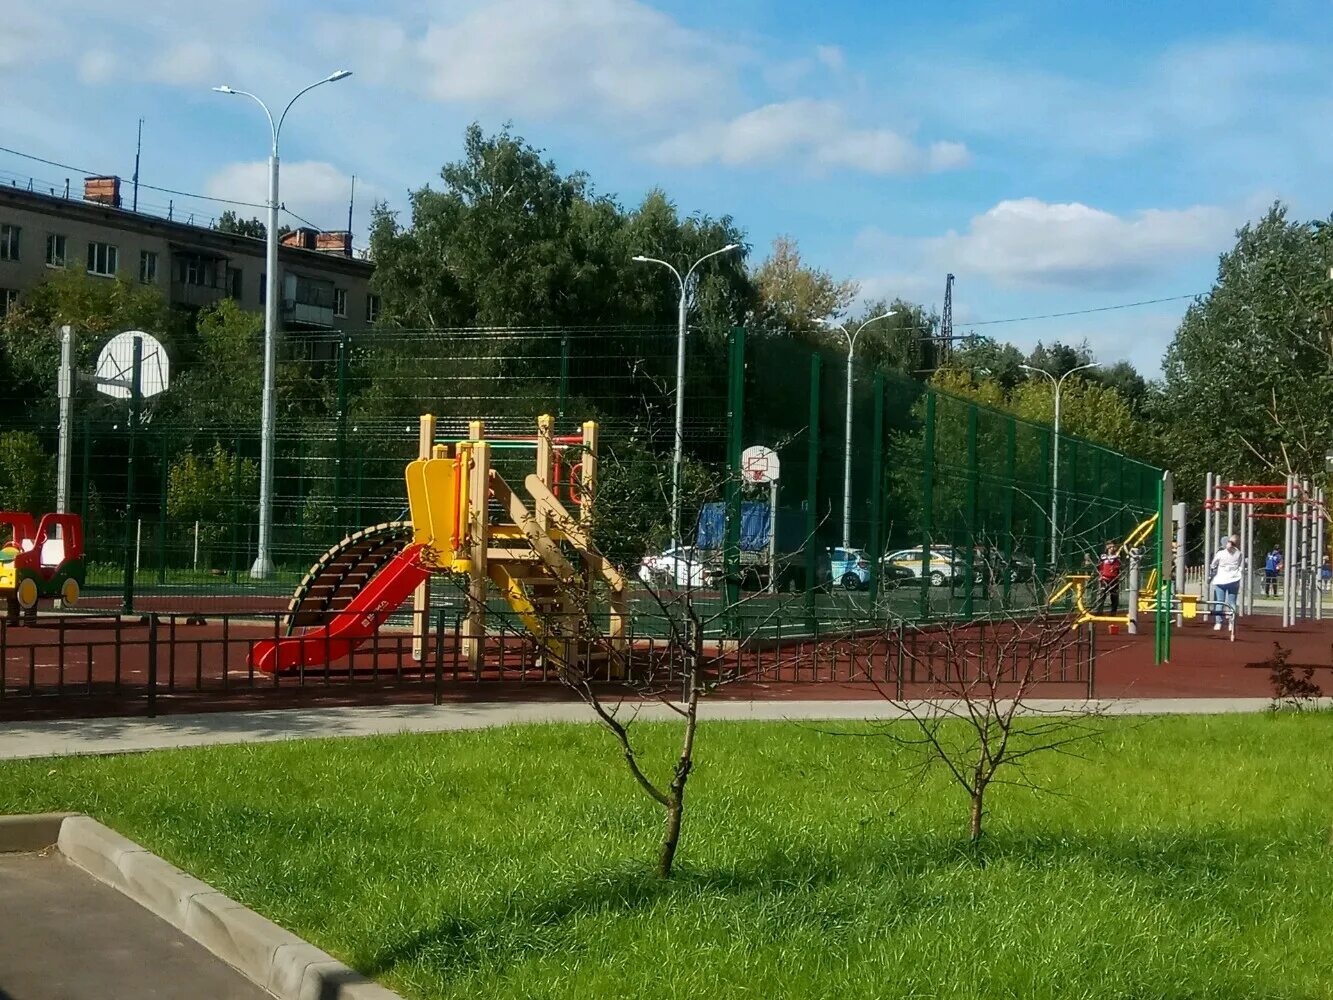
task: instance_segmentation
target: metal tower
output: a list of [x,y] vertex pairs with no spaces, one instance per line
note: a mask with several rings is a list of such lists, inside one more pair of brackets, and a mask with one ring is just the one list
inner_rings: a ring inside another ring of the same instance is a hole
[[939,347],[937,354],[936,364],[941,366],[948,361],[952,354],[953,332],[952,299],[952,290],[955,276],[950,272],[946,277],[946,285],[940,329]]

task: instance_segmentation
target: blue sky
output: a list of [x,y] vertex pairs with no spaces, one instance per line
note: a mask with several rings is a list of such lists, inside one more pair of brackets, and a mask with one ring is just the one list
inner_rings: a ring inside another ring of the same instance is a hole
[[[462,129],[472,120],[492,129],[507,120],[566,169],[587,169],[600,189],[630,205],[653,186],[663,186],[685,212],[731,213],[748,232],[758,261],[776,234],[795,236],[808,261],[860,282],[863,292],[940,304],[946,271],[956,274],[955,313],[960,325],[1189,294],[1206,289],[1235,228],[1279,197],[1305,218],[1328,214],[1333,93],[1322,59],[1330,40],[1328,3],[1025,3],[840,3],[566,0],[231,1],[207,6],[140,0],[132,8],[71,0],[0,0],[0,144],[76,166],[131,175],[137,118],[145,118],[143,181],[158,186],[259,203],[265,194],[266,129],[257,106],[209,91],[224,82],[280,103],[307,83],[345,66],[356,76],[303,97],[283,131],[283,201],[298,215],[331,229],[345,223],[348,177],[358,175],[358,229],[373,198],[398,206],[459,152]],[[1088,340],[1103,361],[1128,358],[1153,375],[1185,303],[1170,303],[1052,320],[977,327],[1028,347],[1039,339]],[[0,153],[0,177],[60,184],[69,172]],[[140,202],[206,219],[218,205],[145,190]]]

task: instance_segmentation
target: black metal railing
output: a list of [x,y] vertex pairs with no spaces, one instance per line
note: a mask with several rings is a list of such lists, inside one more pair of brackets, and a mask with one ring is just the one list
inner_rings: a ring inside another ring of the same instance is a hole
[[[765,619],[763,628],[743,629],[728,637],[696,636],[691,621],[637,615],[627,620],[622,635],[609,636],[580,615],[540,615],[536,636],[512,616],[490,614],[484,635],[469,643],[464,618],[456,610],[442,609],[431,615],[406,615],[402,627],[384,628],[362,641],[350,641],[328,629],[312,628],[288,637],[284,614],[43,615],[35,626],[0,625],[0,716],[9,718],[69,714],[107,715],[282,706],[325,702],[434,701],[543,687],[558,690],[572,680],[632,697],[673,696],[694,678],[709,686],[737,685],[772,696],[774,685],[869,685],[886,698],[944,697],[967,685],[990,685],[998,690],[1059,687],[1094,694],[1096,639],[1089,628],[1072,630],[1062,618],[961,622],[925,627],[872,616],[819,623]],[[284,665],[266,671],[262,655],[275,641],[284,644]]]

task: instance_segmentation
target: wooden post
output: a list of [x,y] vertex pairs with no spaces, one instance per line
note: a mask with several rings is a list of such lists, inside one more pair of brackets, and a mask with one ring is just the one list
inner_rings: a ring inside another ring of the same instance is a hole
[[[424,662],[429,631],[430,581],[426,580],[419,584],[413,594],[413,620],[412,659],[417,662]],[[418,458],[425,459],[432,458],[435,434],[435,417],[431,414],[423,414],[420,418],[419,429]]]
[[489,446],[483,441],[484,425],[483,421],[472,421],[469,425],[469,439],[475,442],[470,449],[472,460],[468,481],[471,550],[470,554],[471,570],[468,591],[469,606],[464,625],[464,655],[470,668],[475,672],[480,669],[485,639],[485,628],[488,572],[487,555],[489,540],[489,493],[490,467]]
[[[588,550],[595,547],[593,536],[594,504],[596,497],[598,469],[599,427],[595,421],[586,421],[583,425],[583,455],[581,461],[580,506],[580,521],[585,528]],[[618,586],[612,583],[609,594],[609,611],[608,634],[613,652],[617,654],[610,663],[612,676],[623,676],[622,654],[625,649],[628,617],[628,586],[621,577]],[[596,566],[592,558],[585,559],[591,598],[592,582],[597,574],[606,575],[598,557]]]
[[[543,485],[550,487],[553,463],[553,451],[552,438],[553,418],[547,414],[537,417],[538,434],[536,452],[536,476]],[[549,525],[548,511],[541,505],[537,505],[536,517],[538,525],[544,532]]]

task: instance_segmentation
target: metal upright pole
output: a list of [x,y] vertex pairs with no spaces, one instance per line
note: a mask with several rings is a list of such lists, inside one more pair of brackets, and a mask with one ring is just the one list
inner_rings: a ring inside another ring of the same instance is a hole
[[135,582],[134,578],[136,566],[135,465],[136,436],[141,414],[142,337],[132,337],[132,359],[129,414],[127,427],[124,582],[123,580],[123,612],[128,615],[133,613]]
[[678,306],[678,332],[674,442],[672,472],[671,512],[672,540],[673,547],[680,545],[680,511],[679,492],[681,468],[683,453],[683,402],[686,372],[685,361],[687,312],[686,279],[681,279],[680,296]]
[[1205,476],[1204,507],[1204,523],[1202,544],[1203,554],[1203,564],[1201,569],[1199,587],[1201,600],[1208,600],[1208,570],[1214,550],[1213,545],[1214,528],[1213,524],[1215,513],[1213,507],[1215,500],[1214,476],[1213,472],[1207,472]]
[[[1230,488],[1224,491],[1227,502],[1226,519],[1227,528],[1226,529],[1228,539],[1235,531],[1235,515],[1234,492]],[[1230,479],[1227,484],[1228,487],[1234,487],[1235,481]]]
[[1055,385],[1052,461],[1051,522],[1051,538],[1050,561],[1053,570],[1058,564],[1059,538],[1058,516],[1061,406],[1061,386],[1058,380]]
[[850,547],[851,493],[852,430],[853,424],[853,387],[855,338],[849,338],[849,350],[847,358],[845,388],[844,450],[842,530],[842,544],[845,549]]
[[1286,479],[1284,531],[1284,544],[1282,593],[1282,627],[1290,627],[1293,622],[1294,605],[1293,598],[1294,565],[1296,556],[1294,543],[1295,539],[1294,476],[1288,475]]
[[59,405],[57,488],[56,507],[57,513],[68,513],[70,501],[70,472],[72,448],[72,415],[74,380],[73,362],[74,344],[74,334],[70,325],[62,325],[61,330],[61,356],[58,383]]
[[[1254,615],[1255,593],[1255,569],[1259,564],[1255,549],[1255,514],[1254,507],[1251,503],[1246,505],[1246,551],[1250,560],[1250,568],[1245,611],[1246,615]],[[1249,500],[1254,500],[1255,494],[1251,492],[1246,495]]]
[[250,570],[251,578],[264,579],[273,573],[271,553],[273,491],[273,469],[275,426],[275,376],[279,286],[278,263],[278,231],[279,164],[276,129],[269,161],[268,227],[266,234],[266,284],[263,383],[261,399],[261,439],[258,537],[256,558]]
[[[1315,512],[1316,542],[1316,571],[1322,574],[1322,561],[1327,552],[1326,535],[1326,522],[1325,491],[1322,487],[1315,491],[1316,508]],[[1322,575],[1316,588],[1315,605],[1315,620],[1322,620],[1323,602],[1324,595]]]

